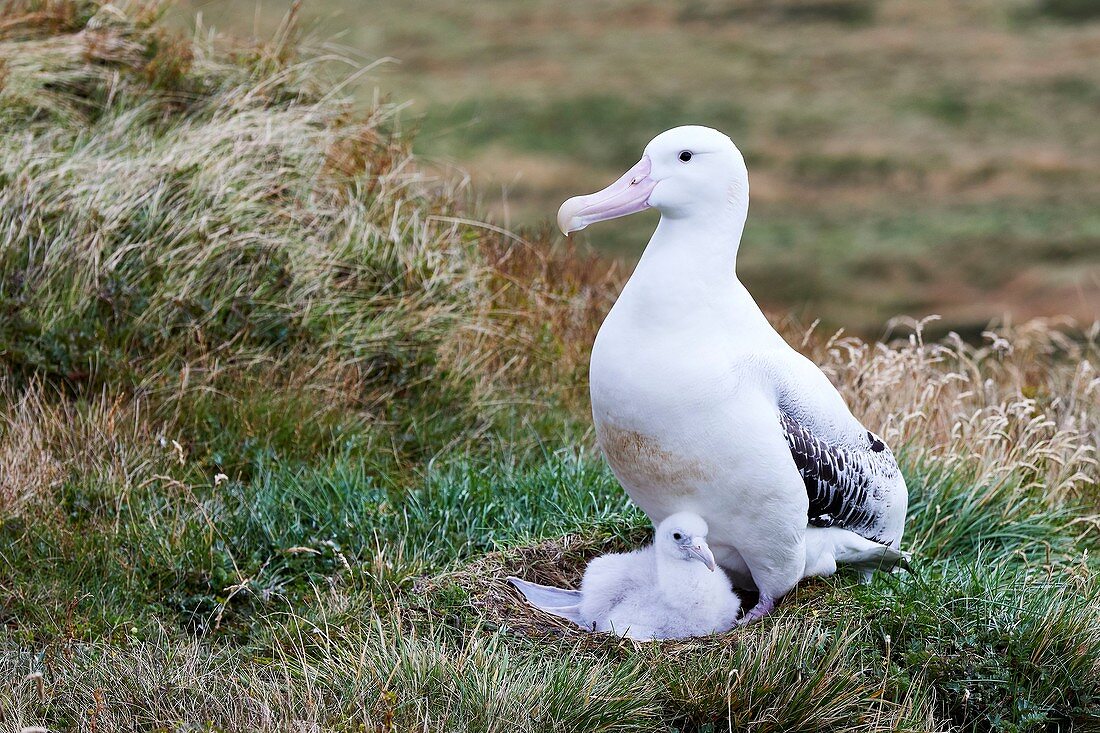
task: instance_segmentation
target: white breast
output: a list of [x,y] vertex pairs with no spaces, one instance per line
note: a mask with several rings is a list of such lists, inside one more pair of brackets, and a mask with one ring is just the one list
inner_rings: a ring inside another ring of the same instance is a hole
[[739,374],[731,366],[736,354],[731,340],[714,339],[715,332],[701,324],[672,330],[634,318],[629,301],[620,300],[601,328],[593,350],[590,379],[593,414],[598,440],[613,471],[632,499],[657,522],[675,511],[707,508],[699,505],[698,497],[715,486],[728,489],[708,496],[729,498],[729,475],[739,462],[734,454],[739,417],[730,411],[734,402],[727,398],[738,391]]

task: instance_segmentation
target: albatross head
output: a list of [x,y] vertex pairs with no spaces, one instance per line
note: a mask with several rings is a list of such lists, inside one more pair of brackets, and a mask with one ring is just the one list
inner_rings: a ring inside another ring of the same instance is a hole
[[690,512],[681,512],[669,516],[658,525],[655,538],[655,546],[658,552],[669,558],[690,561],[701,561],[709,570],[715,571],[716,561],[706,541],[708,530],[707,523],[699,516]]
[[559,209],[557,222],[564,235],[583,229],[592,223],[623,216],[652,207],[658,209],[664,217],[719,216],[725,209],[748,208],[748,175],[742,155],[728,136],[716,130],[700,126],[682,126],[661,133],[648,144],[640,161],[607,188],[592,194],[570,198]]

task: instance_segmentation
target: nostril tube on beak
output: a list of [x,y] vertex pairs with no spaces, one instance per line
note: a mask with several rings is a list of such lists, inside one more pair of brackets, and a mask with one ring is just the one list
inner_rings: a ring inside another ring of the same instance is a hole
[[638,163],[607,188],[592,194],[570,198],[560,206],[557,218],[560,230],[566,235],[584,228],[592,223],[622,216],[649,208],[648,199],[656,183],[649,175],[652,166],[648,156],[644,156]]

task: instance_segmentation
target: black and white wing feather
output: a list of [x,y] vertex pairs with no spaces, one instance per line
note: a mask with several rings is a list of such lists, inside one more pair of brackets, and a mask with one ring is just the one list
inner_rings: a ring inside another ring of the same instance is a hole
[[897,493],[895,487],[902,478],[895,458],[880,437],[867,431],[860,442],[841,444],[828,442],[787,411],[780,411],[780,421],[797,468],[805,484],[809,500],[809,524],[820,527],[839,527],[856,533],[870,540],[888,545],[896,541],[889,528],[890,502]]

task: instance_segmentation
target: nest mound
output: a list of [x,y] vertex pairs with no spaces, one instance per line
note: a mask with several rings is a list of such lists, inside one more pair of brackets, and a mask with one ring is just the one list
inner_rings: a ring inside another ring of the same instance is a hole
[[[651,529],[636,529],[626,536],[588,538],[570,535],[532,545],[491,552],[458,569],[419,579],[411,591],[418,599],[418,611],[452,620],[474,620],[477,626],[492,631],[499,630],[539,640],[557,639],[593,649],[636,645],[640,642],[609,634],[585,631],[564,620],[541,611],[528,604],[520,592],[506,580],[511,575],[533,582],[564,588],[578,588],[589,561],[600,555],[636,549],[651,540]],[[660,644],[665,651],[713,645],[715,637],[645,642]],[[755,592],[736,590],[748,606],[755,602]],[[724,642],[728,634],[717,636]]]
[[587,538],[570,535],[532,545],[491,552],[458,569],[419,579],[412,589],[429,612],[476,617],[484,628],[504,630],[536,638],[564,638],[587,639],[606,638],[610,635],[582,631],[567,621],[542,612],[528,604],[520,593],[506,580],[511,575],[533,582],[565,588],[578,588],[587,564],[595,557],[612,552],[620,552],[639,547],[649,539],[647,531],[631,534],[630,541],[620,537]]

